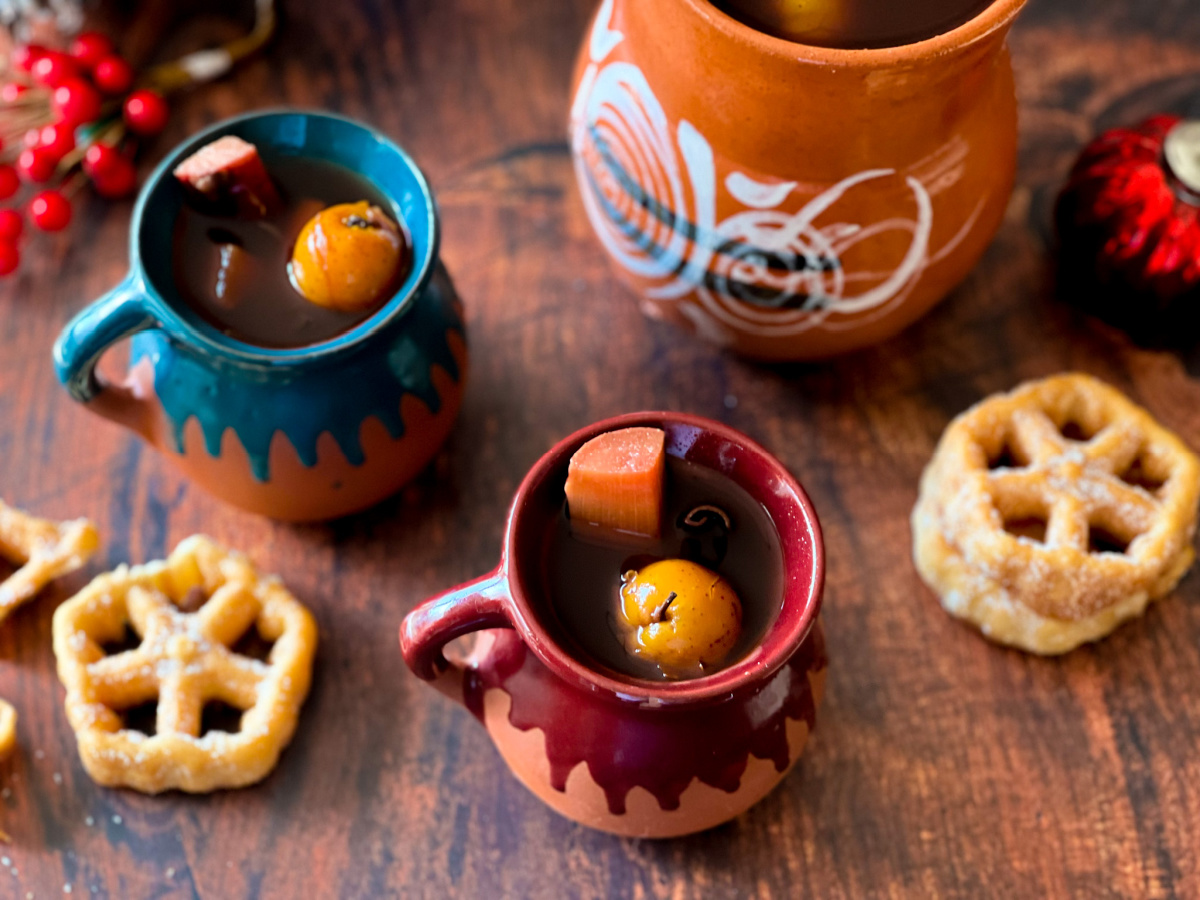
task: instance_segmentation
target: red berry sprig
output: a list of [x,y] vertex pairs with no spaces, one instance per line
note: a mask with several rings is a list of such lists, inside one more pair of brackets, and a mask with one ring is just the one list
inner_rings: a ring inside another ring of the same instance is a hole
[[23,194],[32,194],[24,210],[0,208],[0,277],[16,270],[20,261],[19,242],[24,236],[26,217],[36,229],[53,232],[67,227],[72,217],[71,195],[86,181],[105,198],[127,197],[136,189],[137,177],[134,161],[138,139],[161,133],[170,115],[164,95],[219,78],[266,46],[276,30],[275,0],[256,0],[253,29],[218,48],[198,51],[171,62],[156,65],[142,74],[143,88],[132,92],[136,76],[130,64],[116,52],[113,42],[97,32],[82,33],[65,49],[29,44],[14,47],[9,54],[6,83],[0,84],[0,200],[21,201]]
[[0,209],[0,277],[16,270],[20,261],[19,243],[25,233],[25,220],[42,232],[65,230],[72,218],[71,196],[87,181],[102,198],[119,199],[131,195],[137,187],[135,138],[148,138],[164,130],[171,110],[162,95],[146,88],[130,92],[136,78],[132,66],[117,53],[111,39],[95,31],[79,34],[65,51],[36,45],[17,45],[9,56],[8,81],[0,87],[0,201],[18,199],[28,192],[24,213],[17,208]]

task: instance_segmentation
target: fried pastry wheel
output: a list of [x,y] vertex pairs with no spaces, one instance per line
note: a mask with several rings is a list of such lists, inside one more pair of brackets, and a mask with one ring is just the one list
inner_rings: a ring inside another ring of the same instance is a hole
[[1085,375],[1069,374],[1027,384],[1007,394],[990,397],[963,413],[948,427],[922,479],[919,500],[913,512],[914,556],[918,570],[949,612],[972,623],[993,640],[1043,654],[1061,653],[1104,636],[1171,590],[1191,565],[1200,491],[1200,462],[1181,440],[1113,388]]
[[86,518],[62,523],[40,519],[0,502],[0,556],[19,568],[0,584],[0,623],[19,606],[33,597],[51,581],[82,567],[95,551],[99,542],[95,527]]
[[[172,789],[195,793],[246,786],[267,776],[294,733],[309,685],[318,632],[312,616],[275,577],[261,576],[245,557],[225,550],[206,537],[194,536],[182,542],[166,560],[103,574],[57,610],[54,620],[54,646],[60,678],[67,690],[66,709],[87,772],[99,784],[156,793]],[[213,703],[240,711],[240,719],[231,729],[202,731],[205,708]],[[244,654],[234,647],[250,632],[273,645],[265,661]],[[156,708],[145,731],[135,729],[134,713],[154,703]],[[105,645],[119,644],[131,629],[137,646],[106,653]]]

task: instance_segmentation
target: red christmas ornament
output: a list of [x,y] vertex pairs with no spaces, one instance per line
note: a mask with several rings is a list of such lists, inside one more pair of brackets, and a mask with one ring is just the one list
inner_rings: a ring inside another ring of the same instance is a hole
[[79,78],[72,78],[66,80],[55,89],[53,97],[55,106],[64,120],[78,125],[92,122],[98,117],[101,107],[101,99],[99,94],[89,82]]
[[30,203],[29,210],[30,218],[35,227],[48,232],[55,232],[60,231],[67,227],[71,219],[72,211],[70,202],[60,192],[53,190],[47,190],[36,195]]
[[1174,116],[1155,116],[1135,127],[1111,130],[1093,141],[1080,155],[1057,202],[1055,214],[1060,254],[1060,286],[1078,294],[1082,304],[1128,327],[1157,325],[1151,320],[1168,311],[1180,311],[1180,300],[1196,298],[1196,313],[1200,313],[1200,122],[1185,122]]
[[117,95],[124,94],[132,85],[134,78],[134,72],[129,63],[119,56],[111,55],[97,62],[93,71],[93,81],[100,90],[109,95]]
[[43,127],[40,132],[40,146],[58,160],[75,148],[75,125],[65,120]]
[[0,200],[5,200],[10,198],[18,192],[20,185],[20,179],[16,170],[13,166],[6,164],[0,164]]
[[124,107],[124,118],[131,131],[142,136],[152,136],[161,132],[166,125],[169,115],[169,108],[165,100],[155,92],[143,89],[134,92],[126,99]]
[[97,32],[85,32],[78,35],[72,43],[69,52],[71,57],[87,70],[93,69],[97,63],[114,52],[113,42],[106,36]]
[[18,211],[11,209],[0,209],[0,243],[15,243],[21,235],[23,230],[23,218]]
[[58,161],[42,147],[24,149],[18,157],[17,168],[23,178],[34,183],[44,183],[52,177]]

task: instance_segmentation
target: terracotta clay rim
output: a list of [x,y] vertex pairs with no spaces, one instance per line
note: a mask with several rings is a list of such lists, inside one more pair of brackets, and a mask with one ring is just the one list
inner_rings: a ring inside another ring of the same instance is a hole
[[707,0],[679,0],[682,4],[732,42],[750,46],[758,52],[783,59],[807,62],[838,68],[863,68],[876,69],[922,62],[962,50],[980,41],[1011,22],[1028,0],[996,0],[970,20],[946,32],[924,40],[890,47],[863,49],[832,48],[799,43],[762,32],[724,13]]
[[[764,448],[733,428],[702,417],[668,412],[640,412],[613,417],[584,428],[559,442],[534,465],[519,487],[508,516],[501,571],[507,586],[510,619],[527,645],[552,672],[592,694],[603,694],[618,702],[630,702],[645,706],[698,704],[724,698],[762,683],[783,666],[806,640],[819,614],[824,584],[824,545],[818,517],[805,491],[785,467]],[[680,682],[662,682],[611,677],[573,658],[546,632],[528,598],[524,580],[515,561],[522,558],[518,545],[543,539],[544,520],[524,518],[528,500],[547,478],[563,469],[572,454],[589,439],[605,432],[632,426],[660,426],[694,428],[698,434],[738,446],[749,464],[770,476],[785,491],[775,490],[779,505],[790,507],[785,522],[775,511],[767,510],[779,535],[784,556],[784,594],[779,614],[759,645],[742,660],[710,676]],[[796,558],[804,553],[803,548],[788,545],[786,534],[800,532],[808,539],[808,570],[801,570]]]

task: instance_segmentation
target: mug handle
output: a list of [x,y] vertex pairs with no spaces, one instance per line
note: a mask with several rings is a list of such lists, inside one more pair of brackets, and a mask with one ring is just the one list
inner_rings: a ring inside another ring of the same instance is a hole
[[99,414],[129,428],[149,441],[153,441],[153,431],[148,404],[127,386],[110,383],[99,376],[95,368],[104,352],[117,343],[157,324],[140,278],[132,273],[113,290],[80,312],[65,328],[54,345],[54,363],[57,376],[73,398]]
[[475,631],[494,628],[513,628],[506,578],[499,569],[488,575],[427,600],[406,616],[400,628],[400,645],[405,661],[413,673],[453,699],[461,702],[463,698],[462,687],[465,668],[446,659],[443,650],[449,642]]

